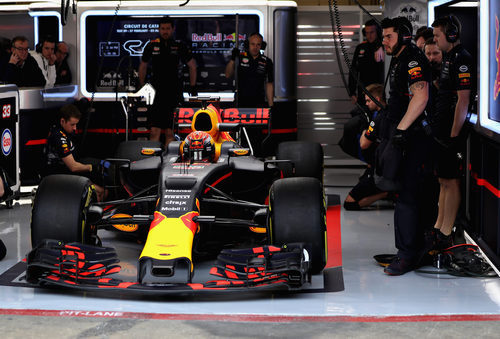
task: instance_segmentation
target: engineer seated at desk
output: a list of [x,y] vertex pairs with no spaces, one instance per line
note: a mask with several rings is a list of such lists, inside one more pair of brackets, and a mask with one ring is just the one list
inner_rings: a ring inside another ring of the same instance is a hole
[[5,71],[5,79],[7,83],[15,84],[19,87],[45,87],[46,81],[43,74],[34,58],[29,54],[28,39],[22,36],[18,36],[12,39],[11,55]]

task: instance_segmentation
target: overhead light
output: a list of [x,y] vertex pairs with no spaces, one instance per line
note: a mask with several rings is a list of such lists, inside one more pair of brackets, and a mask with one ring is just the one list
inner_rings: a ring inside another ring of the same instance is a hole
[[330,100],[328,99],[298,99],[298,102],[327,102]]
[[478,7],[479,3],[478,1],[469,1],[471,2],[466,1],[462,1],[451,5],[448,7]]
[[30,8],[29,7],[28,5],[3,5],[1,6],[0,7],[0,11],[26,11]]

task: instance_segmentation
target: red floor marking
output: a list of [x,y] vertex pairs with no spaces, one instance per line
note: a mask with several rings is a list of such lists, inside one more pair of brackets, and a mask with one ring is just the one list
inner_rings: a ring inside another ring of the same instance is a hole
[[326,267],[327,268],[342,266],[342,253],[341,240],[340,209],[340,205],[336,205],[332,206],[328,206],[327,213],[327,233],[328,255]]
[[500,321],[500,314],[492,314],[488,315],[480,314],[433,315],[391,316],[298,316],[252,315],[244,314],[240,315],[230,314],[172,314],[106,311],[89,311],[67,310],[40,310],[0,309],[0,315],[39,316],[74,317],[105,318],[153,319],[158,320],[188,320],[238,322],[267,322],[282,323],[305,322],[428,322],[461,321]]

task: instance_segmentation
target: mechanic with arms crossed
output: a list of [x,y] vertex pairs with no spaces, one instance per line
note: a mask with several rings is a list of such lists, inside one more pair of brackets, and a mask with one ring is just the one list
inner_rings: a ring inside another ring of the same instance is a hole
[[245,44],[246,51],[240,52],[238,48],[233,48],[231,59],[226,66],[225,72],[226,78],[233,78],[235,71],[235,61],[237,56],[239,56],[238,73],[238,107],[266,107],[265,98],[267,98],[267,103],[269,107],[273,107],[274,85],[274,76],[272,60],[259,52],[266,47],[261,34],[256,32],[251,34]]
[[441,66],[441,72],[438,84],[438,89],[433,127],[437,142],[436,153],[436,170],[440,186],[438,216],[434,226],[436,237],[436,249],[443,249],[453,245],[451,233],[460,204],[461,197],[460,186],[460,178],[462,174],[465,149],[466,132],[463,127],[468,111],[475,75],[471,56],[460,43],[461,24],[455,16],[449,16],[436,19],[432,25],[435,42],[444,54]]
[[69,104],[62,107],[60,110],[61,117],[58,125],[53,126],[49,134],[48,141],[44,151],[46,159],[46,166],[44,176],[55,174],[74,174],[84,176],[90,178],[93,182],[96,190],[98,201],[102,201],[105,194],[104,188],[94,183],[102,181],[102,169],[101,165],[98,161],[93,165],[76,161],[74,156],[75,148],[71,137],[75,133],[77,125],[81,117],[81,113],[75,105]]
[[154,102],[151,108],[151,127],[150,140],[159,141],[163,129],[165,132],[165,144],[167,145],[174,140],[174,136],[172,128],[173,124],[173,116],[175,109],[183,99],[182,94],[182,81],[179,77],[179,61],[187,65],[189,69],[189,74],[190,88],[189,92],[191,96],[196,96],[196,62],[192,56],[191,52],[185,44],[174,39],[174,23],[171,18],[165,17],[160,20],[159,27],[160,37],[154,40],[151,40],[144,50],[141,62],[139,66],[139,77],[140,85],[143,86],[146,80],[148,62],[152,62],[152,75],[151,82],[156,92]]
[[411,43],[412,35],[412,26],[408,19],[404,17],[386,18],[382,21],[383,35],[383,45],[387,54],[392,56],[390,71],[390,88],[387,112],[386,116],[387,122],[391,126],[389,130],[389,143],[384,150],[392,148],[401,153],[399,164],[390,157],[384,158],[385,150],[382,156],[383,166],[398,168],[397,179],[400,185],[396,202],[394,215],[395,235],[395,242],[398,252],[394,261],[384,269],[385,273],[391,275],[401,275],[416,268],[422,255],[424,230],[427,225],[423,225],[425,219],[425,197],[423,193],[424,173],[423,169],[430,150],[430,139],[421,126],[422,116],[429,99],[429,85],[431,81],[431,71],[428,61],[422,51],[415,45]]

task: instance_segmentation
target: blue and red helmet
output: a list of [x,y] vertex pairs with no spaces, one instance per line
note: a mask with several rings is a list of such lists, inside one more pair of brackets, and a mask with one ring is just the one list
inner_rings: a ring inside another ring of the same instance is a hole
[[200,161],[207,161],[211,162],[214,160],[215,150],[215,145],[213,140],[211,136],[207,132],[201,131],[194,131],[189,134],[186,138],[183,147],[183,160]]

